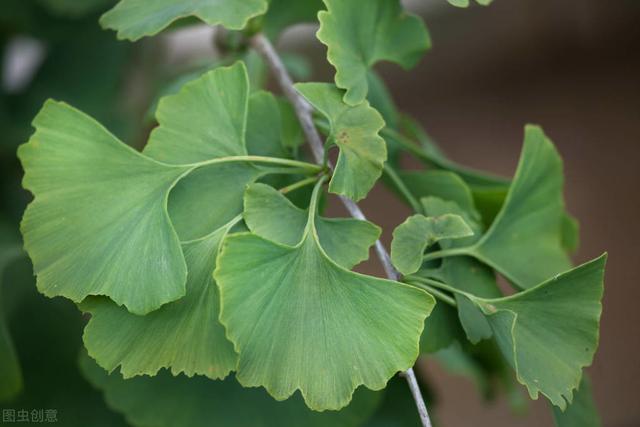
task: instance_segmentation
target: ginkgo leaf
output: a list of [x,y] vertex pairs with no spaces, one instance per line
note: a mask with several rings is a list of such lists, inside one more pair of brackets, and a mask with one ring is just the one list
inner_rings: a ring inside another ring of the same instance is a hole
[[430,197],[436,197],[448,201],[454,202],[464,211],[471,215],[476,219],[480,218],[476,211],[473,195],[468,185],[456,174],[450,171],[438,170],[432,170],[428,171],[405,171],[399,172],[399,175],[413,196],[419,199]]
[[154,377],[141,377],[125,380],[117,373],[108,374],[84,354],[80,360],[82,372],[94,386],[102,391],[109,406],[126,416],[128,422],[135,427],[207,427],[214,426],[227,427],[244,426],[267,427],[296,426],[323,427],[327,426],[346,427],[358,427],[374,412],[381,398],[382,393],[358,389],[350,406],[339,412],[315,412],[308,409],[298,394],[284,402],[279,402],[270,397],[264,390],[244,388],[232,377],[219,381],[212,381],[202,377],[187,378],[183,375],[173,376],[164,370]]
[[247,155],[245,140],[249,102],[249,80],[246,67],[240,60],[230,67],[220,67],[206,73],[200,77],[183,85],[178,93],[164,97],[159,102],[156,115],[159,126],[154,129],[144,150],[144,154],[164,163],[175,164],[190,164],[221,157]]
[[166,203],[169,191],[188,169],[159,163],[142,155],[122,143],[91,118],[63,103],[47,101],[34,121],[36,131],[28,143],[20,147],[18,154],[25,170],[23,185],[36,196],[25,212],[21,226],[27,251],[33,262],[39,290],[47,296],[64,296],[78,303],[90,295],[105,295],[137,314],[146,314],[184,295],[187,270],[178,238],[169,220]]
[[526,126],[525,139],[521,160],[504,205],[491,227],[470,253],[499,271],[513,283],[522,288],[529,288],[571,267],[571,263],[564,249],[561,234],[564,211],[562,161],[554,146],[538,126]]
[[267,10],[268,4],[267,0],[192,0],[188,1],[176,0],[121,0],[116,6],[101,17],[100,22],[103,27],[117,31],[119,39],[137,40],[145,36],[155,35],[167,27],[173,22],[179,19],[191,16],[196,17],[210,25],[216,25],[221,24],[230,29],[238,30],[244,28],[249,19],[262,14]]
[[572,403],[562,412],[558,407],[552,406],[554,420],[557,427],[601,427],[602,423],[593,397],[591,383],[587,375],[583,374],[579,389],[575,392]]
[[[250,96],[250,86],[246,68],[243,62],[238,62],[229,67],[219,67],[184,85],[178,93],[163,98],[159,103],[156,115],[159,125],[152,133],[143,153],[162,162],[181,165],[228,158],[229,162],[214,163],[198,169],[181,180],[171,192],[168,206],[171,219],[182,242],[200,238],[221,227],[235,217],[242,209],[242,198],[246,186],[271,172],[269,168],[245,162],[231,162],[233,156],[246,156],[249,149],[253,155],[284,156],[284,150],[275,148],[275,144],[281,144],[280,129],[275,122],[269,123],[264,120],[273,117],[264,115],[269,109],[278,108],[272,95],[260,92]],[[198,212],[198,222],[193,219],[194,212]]]
[[220,242],[228,230],[239,221],[235,220],[217,230],[205,238],[183,244],[188,273],[185,297],[169,304],[145,316],[136,316],[103,297],[87,299],[79,308],[91,314],[91,318],[85,329],[83,339],[89,354],[107,371],[112,372],[119,367],[124,379],[139,375],[156,375],[161,368],[169,368],[174,375],[184,373],[189,376],[204,375],[212,379],[223,378],[236,367],[237,357],[232,344],[226,339],[224,329],[218,320],[219,308],[219,293],[212,276]]
[[296,89],[319,111],[329,120],[331,129],[329,139],[339,147],[340,152],[336,166],[329,188],[331,192],[344,195],[356,201],[365,197],[382,173],[384,163],[387,157],[386,145],[383,139],[379,136],[379,132],[385,125],[384,121],[378,112],[369,105],[366,101],[354,107],[349,106],[342,101],[342,92],[331,84],[315,83],[296,84]]
[[449,346],[458,339],[464,339],[464,333],[460,325],[457,314],[456,309],[439,300],[425,323],[425,328],[421,337],[420,344],[420,354],[433,353],[443,349]]
[[591,364],[599,340],[599,324],[602,308],[603,282],[606,259],[605,255],[599,258],[558,276],[535,287],[508,297],[497,299],[480,299],[469,294],[465,296],[482,309],[494,332],[495,338],[504,356],[515,370],[519,382],[526,386],[532,399],[537,399],[539,393],[543,394],[556,406],[563,410],[572,402],[573,391],[580,383],[583,368]]
[[269,8],[263,19],[263,30],[269,37],[274,39],[278,37],[280,33],[290,26],[298,23],[313,22],[317,21],[317,14],[324,6],[322,0],[307,0],[303,1],[297,0],[270,0],[269,4]]
[[[281,193],[269,186],[262,184],[253,184],[246,189],[244,216],[246,222],[252,233],[269,240],[285,245],[294,246],[301,240],[307,225],[308,213],[294,205]],[[381,235],[381,229],[372,223],[355,219],[332,219],[318,216],[316,220],[317,233],[320,244],[323,249],[332,260],[345,268],[350,269],[369,257],[369,249]]]
[[472,236],[473,232],[461,216],[449,214],[435,217],[428,217],[418,214],[410,217],[393,231],[393,240],[391,246],[391,258],[394,265],[402,274],[406,275],[414,273],[419,270],[422,264],[425,250],[430,246],[444,239],[457,239]]
[[409,14],[403,10],[399,0],[324,0],[328,10],[319,13],[320,28],[316,37],[328,47],[327,59],[336,69],[335,81],[337,86],[346,90],[344,101],[350,105],[358,105],[366,99],[368,91],[367,71],[379,61],[392,61],[407,69],[416,65],[422,55],[430,46],[430,38],[427,30],[420,17]]
[[418,356],[418,344],[424,321],[435,303],[430,295],[414,287],[349,271],[332,261],[321,246],[317,228],[317,206],[322,183],[322,179],[314,190],[306,227],[300,241],[294,246],[283,245],[249,233],[229,235],[223,243],[214,275],[221,292],[221,320],[239,355],[237,378],[246,387],[264,386],[275,399],[284,400],[299,389],[308,406],[313,410],[339,409],[348,404],[355,389],[361,385],[374,390],[382,389],[391,376],[410,367]]
[[[437,269],[427,269],[420,271],[422,275],[435,278],[455,288],[483,298],[496,298],[502,295],[497,285],[494,272],[488,267],[471,257],[467,256],[444,258]],[[440,216],[449,214],[461,216],[473,231],[474,235],[464,239],[448,240],[439,243],[443,250],[473,244],[481,238],[483,230],[482,224],[475,219],[475,213],[463,209],[456,203],[452,201],[447,201],[434,197],[420,199],[425,213],[431,216]],[[456,294],[455,297],[457,304],[459,318],[469,340],[474,344],[491,337],[492,333],[490,326],[483,316],[480,310],[466,299]]]

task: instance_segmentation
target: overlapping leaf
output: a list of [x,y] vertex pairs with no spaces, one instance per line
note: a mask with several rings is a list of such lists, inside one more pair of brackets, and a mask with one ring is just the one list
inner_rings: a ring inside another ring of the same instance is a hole
[[188,169],[161,164],[144,156],[123,144],[91,118],[65,104],[48,101],[34,121],[36,132],[27,144],[21,146],[18,153],[25,170],[23,185],[35,195],[35,199],[26,210],[22,223],[25,246],[33,262],[39,290],[48,296],[64,296],[78,303],[90,295],[105,295],[135,313],[145,314],[183,296],[185,291],[186,268],[178,239],[168,217],[166,203],[169,191]]
[[603,280],[606,255],[532,288],[512,296],[493,300],[481,299],[467,294],[467,298],[481,308],[490,324],[502,352],[516,372],[518,380],[527,387],[531,398],[537,399],[539,392],[543,394],[555,405],[563,410],[572,402],[573,392],[579,385],[582,374],[582,368],[591,364],[598,342],[599,324],[603,291]]
[[100,21],[102,26],[117,31],[119,39],[137,40],[145,36],[155,35],[177,20],[185,17],[194,16],[210,25],[216,25],[221,24],[230,29],[243,29],[250,18],[263,14],[267,9],[268,4],[267,0],[191,0],[187,1],[179,0],[122,0],[112,9],[103,15]]
[[[485,298],[496,298],[502,295],[497,286],[495,275],[491,269],[469,256],[444,258],[437,269],[423,269],[420,274],[437,279],[457,289]],[[481,238],[483,229],[482,225],[476,219],[475,211],[468,211],[461,208],[454,201],[445,201],[432,196],[421,200],[425,212],[429,215],[438,216],[450,214],[461,216],[474,232],[473,236],[463,239],[450,240],[439,243],[444,250],[473,244]],[[491,328],[478,308],[466,299],[455,294],[459,318],[469,340],[473,343],[490,338],[492,334]]]
[[384,163],[387,157],[385,142],[379,135],[379,131],[385,126],[384,121],[378,112],[369,105],[366,101],[354,107],[350,107],[342,101],[342,92],[330,84],[314,83],[296,84],[296,89],[318,110],[329,120],[331,129],[330,136],[331,141],[339,147],[340,152],[334,173],[329,188],[331,192],[344,195],[356,201],[365,197],[382,173]]
[[[251,232],[266,239],[285,245],[294,246],[302,239],[308,220],[308,213],[292,204],[286,197],[271,187],[263,184],[253,184],[246,190],[245,201],[244,218]],[[320,244],[323,249],[332,260],[346,269],[350,269],[369,257],[369,249],[380,236],[381,229],[372,223],[355,219],[332,219],[318,216],[315,223]]]
[[417,272],[423,263],[424,253],[426,249],[441,240],[465,238],[473,235],[473,232],[461,216],[448,214],[442,216],[428,217],[418,214],[410,217],[394,230],[391,248],[391,259],[398,271],[406,275]]
[[230,236],[225,239],[214,276],[221,290],[222,309],[220,319],[227,329],[227,335],[239,352],[238,379],[245,386],[263,386],[278,400],[286,399],[299,389],[309,408],[318,410],[343,408],[350,400],[353,392],[360,384],[375,390],[382,389],[392,375],[411,366],[418,355],[418,343],[424,320],[433,308],[434,300],[430,295],[412,287],[351,272],[335,263],[322,247],[318,234],[316,209],[321,186],[316,186],[305,229],[300,241],[294,246],[288,246],[247,233]]
[[212,426],[229,427],[244,426],[267,427],[279,427],[287,425],[317,427],[331,426],[342,427],[357,427],[373,413],[382,394],[360,389],[354,396],[352,404],[340,412],[326,412],[320,413],[309,410],[298,394],[285,402],[276,402],[264,390],[244,388],[240,386],[234,378],[230,377],[223,381],[211,381],[203,377],[188,378],[182,375],[175,377],[164,371],[160,372],[155,378],[141,377],[125,380],[117,372],[109,375],[85,355],[81,360],[81,367],[84,374],[93,385],[103,391],[106,400],[111,407],[125,415],[129,423],[135,427],[207,427]]
[[318,39],[328,47],[328,60],[336,69],[335,81],[337,86],[345,90],[344,99],[348,105],[357,105],[366,99],[368,91],[367,72],[378,61],[392,61],[406,68],[411,68],[418,62],[421,56],[430,46],[430,38],[422,20],[418,17],[407,13],[403,10],[399,0],[324,0],[328,10],[319,13],[320,29],[317,34]]
[[119,367],[124,378],[140,375],[156,375],[161,368],[169,368],[173,374],[203,375],[213,379],[226,377],[235,367],[238,358],[232,344],[226,339],[224,329],[218,320],[219,308],[219,294],[212,277],[220,240],[237,221],[233,221],[203,239],[183,244],[188,273],[185,297],[145,316],[137,316],[103,298],[91,298],[81,305],[81,309],[93,314],[84,332],[84,342],[89,354],[104,368],[110,372]]

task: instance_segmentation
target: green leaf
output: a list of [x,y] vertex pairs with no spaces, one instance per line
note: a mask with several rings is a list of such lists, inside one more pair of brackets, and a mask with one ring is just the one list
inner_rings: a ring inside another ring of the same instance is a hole
[[151,134],[149,141],[144,150],[144,154],[159,161],[171,164],[190,164],[221,157],[247,155],[245,140],[249,102],[249,80],[244,62],[237,62],[229,67],[220,67],[206,73],[200,77],[183,85],[178,93],[162,98],[159,103],[156,116],[159,125]]
[[336,264],[322,248],[318,234],[316,211],[322,182],[315,189],[304,234],[296,246],[283,245],[249,233],[228,236],[224,241],[214,276],[220,288],[222,305],[220,319],[227,329],[227,335],[240,355],[237,378],[246,387],[264,386],[277,400],[284,400],[299,389],[308,406],[313,410],[340,409],[348,404],[355,389],[360,385],[375,390],[382,389],[391,376],[412,366],[419,353],[418,345],[424,322],[434,304],[433,297],[417,288],[352,272]]
[[219,293],[212,276],[220,242],[226,233],[239,220],[234,220],[203,239],[182,244],[189,273],[188,273],[185,297],[175,302],[168,304],[145,316],[136,316],[105,298],[91,298],[81,305],[82,310],[91,314],[91,318],[85,329],[83,339],[89,354],[107,371],[112,372],[119,367],[124,379],[139,375],[156,375],[161,368],[169,368],[174,376],[184,372],[188,376],[203,375],[213,379],[224,378],[235,368],[237,357],[232,344],[226,339],[224,329],[219,322]]
[[495,268],[514,284],[523,289],[529,288],[571,267],[571,263],[564,249],[561,233],[564,213],[562,160],[552,143],[538,126],[527,126],[525,133],[525,141],[520,162],[503,208],[489,230],[469,253]]
[[422,20],[417,16],[409,14],[403,10],[399,0],[324,0],[328,10],[319,13],[320,29],[317,34],[317,38],[328,47],[327,59],[336,69],[335,81],[337,86],[346,90],[344,101],[350,105],[358,105],[366,99],[368,91],[367,73],[369,69],[379,61],[389,61],[397,63],[407,70],[415,65],[430,46],[429,34]]
[[554,420],[557,427],[601,427],[602,423],[592,394],[591,386],[591,382],[586,374],[583,374],[582,380],[579,387],[574,396],[573,401],[564,412],[554,406],[552,407]]
[[[374,414],[363,424],[360,425],[363,427],[414,427],[422,425],[418,412],[417,412],[413,398],[405,380],[399,376],[394,376],[388,383],[381,403]],[[429,402],[434,402],[429,389],[418,377],[420,387],[426,401]],[[434,414],[431,412],[431,419],[434,420]]]
[[318,11],[324,8],[322,0],[270,0],[269,9],[263,19],[263,30],[270,38],[275,39],[287,28],[295,24],[311,22],[316,22]]
[[155,377],[139,377],[125,381],[117,372],[109,375],[85,355],[81,360],[82,371],[93,385],[104,392],[105,398],[109,405],[126,416],[129,423],[135,427],[190,427],[235,426],[278,427],[290,425],[294,426],[317,427],[333,426],[338,427],[356,427],[369,417],[376,407],[382,394],[360,389],[354,396],[352,404],[340,412],[315,412],[308,410],[298,394],[284,402],[276,402],[264,390],[241,387],[232,376],[222,381],[212,381],[202,377],[188,378],[182,375],[175,377],[164,370]]
[[340,152],[333,177],[330,183],[329,190],[334,193],[344,195],[356,201],[365,197],[382,173],[384,163],[387,157],[385,141],[379,136],[379,132],[384,126],[384,121],[378,112],[369,105],[366,101],[354,107],[345,104],[342,100],[342,92],[331,84],[315,83],[296,84],[296,89],[318,110],[329,120],[331,129],[329,139],[339,147]]
[[434,353],[447,347],[460,338],[464,339],[463,332],[455,309],[440,300],[435,306],[432,312],[425,322],[425,328],[421,337],[420,344],[420,350],[421,354]]
[[[494,272],[488,267],[471,257],[463,256],[443,259],[438,269],[424,269],[420,274],[429,277],[435,278],[457,289],[485,298],[496,298],[502,295],[497,285]],[[483,229],[481,224],[474,218],[476,213],[462,209],[454,202],[449,202],[433,197],[421,199],[425,213],[431,216],[440,216],[449,214],[461,216],[473,231],[474,235],[465,239],[450,240],[441,242],[440,246],[444,249],[462,247],[475,243],[481,238]],[[455,298],[458,306],[458,313],[460,321],[470,341],[475,344],[484,339],[489,339],[493,335],[490,326],[477,307],[464,298],[456,294]]]
[[[281,193],[269,186],[262,184],[253,184],[246,189],[245,200],[244,218],[251,232],[261,237],[284,245],[295,246],[302,238],[307,225],[308,213],[294,205]],[[369,249],[381,235],[381,229],[372,223],[355,219],[332,219],[318,216],[316,220],[317,233],[321,247],[332,260],[346,269],[350,269],[369,257]]]
[[[259,91],[252,94],[249,101],[249,113],[247,125],[247,148],[250,153],[254,155],[273,157],[280,157],[284,158],[289,157],[288,148],[297,145],[297,142],[292,142],[288,133],[291,131],[285,127],[292,126],[284,121],[290,117],[283,117],[282,109],[286,108],[284,102],[280,102],[271,92]],[[284,115],[289,114],[286,111]]]
[[188,169],[184,167],[173,167],[151,160],[123,144],[91,118],[65,104],[48,101],[34,120],[36,131],[28,143],[20,147],[18,154],[25,170],[23,185],[36,196],[23,215],[22,227],[26,249],[33,261],[39,290],[47,296],[64,296],[78,303],[90,295],[105,295],[137,314],[146,314],[184,295],[187,270],[178,239],[169,219],[166,205],[169,191]]
[[472,193],[468,185],[456,174],[450,171],[438,170],[432,170],[430,171],[402,171],[398,173],[409,190],[416,198],[420,199],[428,197],[436,197],[448,201],[454,202],[464,211],[468,213],[476,220],[480,218],[476,211],[475,205]]
[[[265,111],[262,104],[270,104],[271,98],[263,93],[249,97],[249,80],[244,63],[238,62],[229,67],[219,67],[184,85],[178,93],[161,99],[156,114],[159,125],[152,133],[143,153],[162,162],[181,165],[200,162],[232,156],[247,156],[247,146],[256,154],[283,154],[281,150],[275,153],[273,145],[277,138],[269,130],[278,128],[272,124],[267,127],[261,114]],[[171,193],[169,203],[169,214],[181,241],[189,241],[203,237],[226,224],[241,212],[243,193],[247,185],[267,174],[270,170],[247,163],[222,162],[198,169],[182,179]],[[194,212],[199,212],[198,222],[193,219]],[[256,128],[264,126],[261,135]]]
[[539,393],[543,394],[555,405],[564,410],[572,401],[573,390],[578,387],[582,374],[582,368],[591,364],[598,342],[605,259],[605,255],[532,288],[509,297],[497,299],[482,299],[466,294],[470,299],[483,310],[502,352],[516,372],[518,381],[526,386],[532,399],[537,399]]
[[193,16],[212,26],[220,24],[230,29],[239,30],[245,27],[249,19],[262,14],[266,12],[268,4],[267,0],[192,0],[188,1],[174,0],[121,0],[115,7],[101,17],[100,22],[103,27],[117,31],[119,39],[137,40],[145,36],[151,36],[157,34],[178,19]]
[[372,107],[379,111],[388,127],[397,128],[399,121],[399,114],[394,100],[383,79],[372,69],[368,71],[367,75],[369,90],[367,98]]
[[391,259],[394,265],[402,274],[407,275],[414,273],[419,270],[423,262],[424,252],[427,248],[444,239],[454,239],[472,236],[473,232],[460,215],[446,215],[435,217],[427,217],[418,214],[410,217],[393,231],[393,240],[391,246]]
[[49,11],[57,15],[64,17],[78,18],[91,13],[103,11],[114,2],[111,0],[85,0],[80,2],[76,0],[39,0],[40,3],[46,7]]

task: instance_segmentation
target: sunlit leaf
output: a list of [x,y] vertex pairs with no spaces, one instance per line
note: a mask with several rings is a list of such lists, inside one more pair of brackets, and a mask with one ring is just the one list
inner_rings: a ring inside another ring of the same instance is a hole
[[267,10],[268,0],[193,0],[189,1],[173,0],[122,0],[112,9],[103,15],[100,22],[103,27],[118,31],[118,39],[128,39],[134,41],[143,37],[157,34],[178,19],[192,16],[196,17],[210,25],[220,24],[230,29],[243,29],[250,18],[263,14]]
[[34,121],[36,131],[28,143],[20,147],[18,154],[25,170],[23,185],[35,195],[35,199],[26,210],[22,223],[25,246],[33,262],[39,290],[48,296],[64,296],[78,303],[90,295],[105,295],[135,313],[145,314],[183,296],[185,291],[186,267],[178,239],[168,217],[166,203],[169,191],[188,169],[184,167],[171,167],[147,158],[122,143],[91,118],[65,104],[48,101]]
[[183,244],[188,273],[185,297],[145,316],[136,316],[105,298],[91,298],[81,305],[82,310],[91,313],[91,318],[84,332],[83,339],[88,352],[102,367],[111,372],[120,366],[120,371],[125,378],[141,375],[156,375],[161,368],[169,368],[173,374],[203,375],[213,379],[226,377],[235,367],[238,358],[232,344],[226,339],[224,329],[218,320],[219,308],[219,293],[212,276],[220,242],[229,229],[238,221],[234,221],[200,240]]
[[182,375],[175,377],[163,370],[155,378],[141,377],[125,380],[117,372],[109,375],[85,355],[80,361],[83,372],[93,385],[104,392],[106,400],[115,410],[124,414],[131,425],[135,427],[205,427],[216,426],[225,427],[246,426],[267,427],[296,426],[323,427],[327,426],[346,427],[357,427],[372,414],[382,394],[358,389],[350,406],[339,412],[313,412],[306,407],[301,397],[297,394],[285,402],[278,402],[261,389],[241,387],[232,376],[222,381],[212,381],[202,377],[188,378]]
[[389,61],[397,63],[406,69],[413,67],[430,46],[430,38],[425,26],[420,17],[409,14],[403,10],[399,0],[324,0],[328,10],[319,13],[320,29],[317,34],[318,39],[328,47],[327,59],[336,69],[335,81],[337,86],[345,90],[344,99],[348,105],[357,105],[366,99],[368,91],[367,73],[370,68],[379,61]]
[[220,288],[222,305],[220,319],[227,329],[227,335],[239,353],[238,379],[244,386],[263,386],[278,400],[286,399],[299,389],[308,406],[314,410],[339,409],[348,404],[355,389],[360,385],[375,390],[382,389],[391,376],[410,367],[418,356],[418,345],[424,322],[435,302],[430,295],[413,287],[352,272],[336,264],[324,251],[318,236],[317,213],[320,186],[316,186],[303,236],[295,246],[283,245],[249,233],[232,235],[225,239],[214,276]]
[[575,392],[572,403],[566,408],[564,412],[554,406],[552,407],[554,419],[557,427],[601,427],[602,423],[592,394],[591,382],[586,374],[583,374],[582,380],[580,384],[579,389]]
[[497,299],[482,299],[467,295],[484,312],[502,352],[516,372],[518,380],[527,387],[531,398],[537,399],[539,393],[543,394],[555,405],[563,410],[572,402],[573,390],[578,387],[582,374],[582,368],[591,364],[598,342],[604,270],[606,255],[556,277],[535,287],[509,297]]
[[[308,220],[308,213],[292,204],[286,197],[271,187],[263,184],[253,184],[246,190],[245,201],[244,218],[251,232],[266,239],[285,245],[294,246],[302,239]],[[335,219],[318,216],[316,220],[318,239],[322,248],[333,261],[345,268],[350,269],[369,257],[369,249],[380,236],[381,229],[370,222],[353,219]]]
[[296,84],[296,89],[318,110],[329,120],[331,129],[329,139],[338,146],[340,151],[334,174],[329,187],[330,192],[344,195],[356,201],[365,197],[382,173],[383,165],[387,157],[385,142],[379,135],[379,131],[384,127],[384,121],[378,112],[369,105],[366,101],[354,107],[349,106],[342,101],[342,92],[331,84],[315,83]]
[[461,216],[448,214],[442,216],[428,217],[418,214],[410,217],[393,231],[393,240],[391,246],[391,258],[394,265],[402,274],[407,275],[418,271],[423,262],[424,252],[430,246],[444,239],[457,239],[472,236],[473,232]]

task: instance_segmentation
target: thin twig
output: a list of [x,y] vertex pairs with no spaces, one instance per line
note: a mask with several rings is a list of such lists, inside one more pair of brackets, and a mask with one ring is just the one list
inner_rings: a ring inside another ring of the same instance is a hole
[[[324,164],[324,146],[323,141],[314,124],[312,115],[313,109],[309,103],[297,92],[293,85],[293,81],[272,44],[263,34],[259,33],[251,38],[251,45],[262,57],[266,62],[284,94],[292,104],[299,120],[306,138],[310,145],[313,156],[318,164]],[[403,375],[407,381],[416,404],[423,427],[428,427],[432,426],[413,368],[409,368]],[[388,278],[392,280],[399,280],[399,274],[392,265],[389,254],[379,239],[375,244],[375,250]],[[339,196],[341,201],[351,216],[357,219],[366,220],[365,215],[356,203],[344,196]],[[326,165],[331,169],[334,169],[330,162]]]

